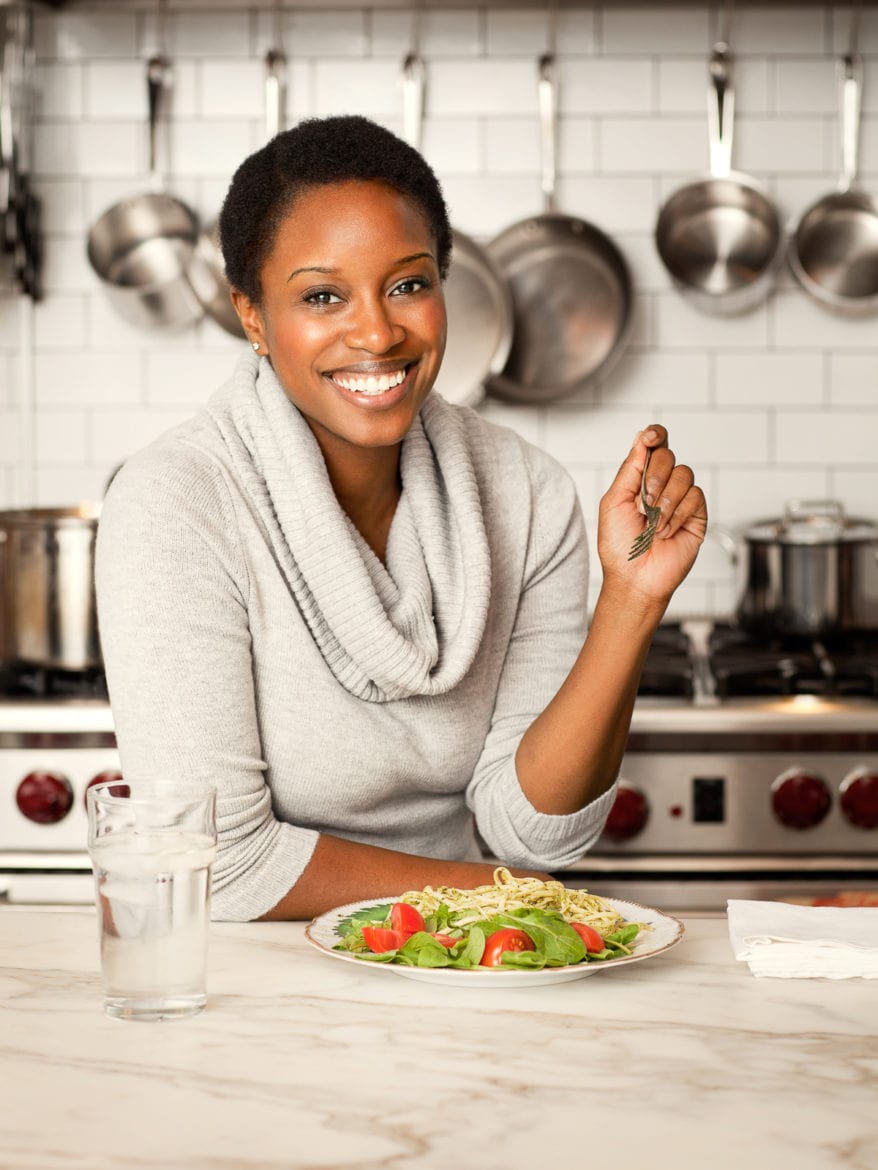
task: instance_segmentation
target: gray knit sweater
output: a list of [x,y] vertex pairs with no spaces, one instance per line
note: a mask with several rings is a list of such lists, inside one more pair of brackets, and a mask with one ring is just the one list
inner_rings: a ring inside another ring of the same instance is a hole
[[246,354],[231,381],[194,417],[127,461],[108,492],[99,527],[96,574],[101,639],[123,771],[127,777],[170,776],[184,785],[207,781],[218,787],[219,849],[214,871],[213,913],[218,918],[244,920],[263,915],[293,886],[309,860],[320,831],[432,858],[478,859],[476,828],[495,856],[509,864],[546,869],[567,865],[585,851],[601,830],[613,792],[568,817],[540,813],[526,800],[516,777],[514,754],[522,734],[555,693],[578,653],[586,630],[587,549],[579,504],[570,477],[548,455],[474,413],[431,395],[401,448],[402,497],[391,527],[385,563],[379,562],[339,506],[311,431],[278,384],[268,361]]

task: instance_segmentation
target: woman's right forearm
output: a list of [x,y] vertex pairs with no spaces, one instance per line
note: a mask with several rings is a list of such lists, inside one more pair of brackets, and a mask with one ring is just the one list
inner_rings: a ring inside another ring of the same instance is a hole
[[[366,899],[391,897],[429,885],[443,885],[466,889],[491,882],[494,866],[489,863],[475,863],[427,858],[354,842],[321,833],[311,859],[301,876],[287,894],[261,919],[271,921],[308,919],[342,905]],[[518,876],[533,876],[545,879],[548,875],[534,871],[512,870]]]

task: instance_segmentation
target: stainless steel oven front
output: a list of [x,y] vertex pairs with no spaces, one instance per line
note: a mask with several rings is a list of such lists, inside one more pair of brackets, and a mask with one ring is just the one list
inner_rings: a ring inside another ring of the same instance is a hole
[[670,909],[722,911],[728,898],[781,898],[798,901],[878,898],[878,703],[800,695],[773,699],[735,700],[702,704],[642,700],[638,703],[621,772],[620,791],[604,832],[596,847],[565,873],[565,880],[604,893]]
[[119,761],[109,704],[102,699],[46,699],[19,698],[0,700],[0,900],[11,903],[84,904],[93,901],[93,880],[86,847],[85,791],[92,782],[119,776]]

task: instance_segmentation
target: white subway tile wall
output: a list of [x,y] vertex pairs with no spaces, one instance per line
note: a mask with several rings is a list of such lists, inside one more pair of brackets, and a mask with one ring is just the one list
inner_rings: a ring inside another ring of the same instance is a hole
[[[45,298],[37,305],[0,288],[0,507],[62,504],[101,493],[108,476],[130,453],[192,413],[227,375],[242,344],[208,319],[180,332],[145,333],[119,318],[85,260],[87,227],[108,204],[148,186],[145,60],[162,42],[174,66],[161,161],[167,188],[209,220],[216,214],[232,170],[264,137],[264,54],[269,47],[284,47],[289,59],[285,122],[337,112],[365,112],[397,131],[401,125],[400,64],[417,40],[429,73],[422,149],[442,180],[455,225],[485,241],[513,221],[542,210],[535,62],[551,41],[546,7],[425,8],[418,30],[406,8],[258,7],[241,0],[170,0],[162,30],[152,0],[77,0],[64,8],[36,13],[37,99],[34,171],[45,223]],[[551,451],[568,467],[579,489],[590,529],[593,583],[600,579],[595,540],[598,501],[638,430],[652,420],[666,424],[679,457],[693,466],[708,494],[712,523],[731,531],[781,511],[791,498],[839,498],[851,512],[878,518],[878,318],[837,317],[809,298],[784,271],[772,299],[740,318],[706,317],[673,288],[655,252],[652,234],[658,207],[672,190],[707,169],[706,60],[719,28],[719,5],[631,5],[606,2],[561,11],[557,31],[559,90],[559,206],[611,232],[630,262],[636,288],[636,323],[628,350],[605,380],[562,402],[536,407],[486,400],[481,411]],[[737,54],[734,166],[764,183],[792,225],[813,200],[835,188],[840,170],[838,58],[848,45],[848,6],[739,5],[730,39]],[[735,572],[719,541],[710,541],[672,604],[672,615],[726,613],[734,604]],[[861,185],[878,193],[878,11],[866,6],[859,35],[865,68],[860,169]]]

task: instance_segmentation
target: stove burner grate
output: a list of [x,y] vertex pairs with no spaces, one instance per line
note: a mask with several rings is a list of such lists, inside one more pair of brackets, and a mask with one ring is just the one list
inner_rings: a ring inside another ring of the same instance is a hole
[[721,625],[714,628],[709,638],[709,660],[719,697],[784,696],[806,694],[825,696],[878,698],[878,638],[867,633],[821,640],[795,638],[759,641],[737,627]]
[[694,693],[694,665],[690,655],[688,638],[678,625],[669,624],[659,627],[654,636],[641,676],[638,692],[641,696],[693,698]]
[[69,671],[24,664],[0,664],[0,695],[13,698],[89,698],[108,699],[108,693],[105,673],[101,667],[80,671]]

